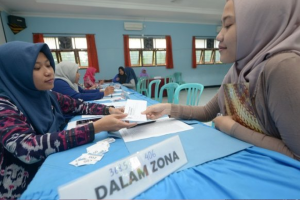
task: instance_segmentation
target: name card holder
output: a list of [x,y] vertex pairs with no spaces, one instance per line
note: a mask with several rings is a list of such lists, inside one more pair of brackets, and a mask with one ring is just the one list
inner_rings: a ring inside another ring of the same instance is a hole
[[147,189],[165,177],[179,168],[187,162],[186,156],[181,143],[179,136],[175,136],[159,143],[151,146],[143,150],[121,160],[117,161],[72,182],[59,188],[58,191],[61,199],[131,199]]

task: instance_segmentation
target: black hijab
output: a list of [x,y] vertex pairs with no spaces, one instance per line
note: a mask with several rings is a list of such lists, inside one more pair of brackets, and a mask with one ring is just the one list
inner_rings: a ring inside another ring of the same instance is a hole
[[119,72],[118,76],[119,78],[119,83],[124,84],[122,83],[126,83],[127,78],[127,74],[126,76],[125,71],[123,67],[121,65],[119,68],[120,71],[120,69],[124,72],[122,76]]

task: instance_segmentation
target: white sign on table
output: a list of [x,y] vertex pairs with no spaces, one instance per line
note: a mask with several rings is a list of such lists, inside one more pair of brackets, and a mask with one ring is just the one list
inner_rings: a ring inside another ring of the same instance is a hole
[[130,156],[116,162],[108,165],[81,178],[73,182],[63,186],[58,189],[60,199],[131,199],[147,189],[165,177],[179,168],[187,162],[186,156],[180,140],[179,136],[175,136],[159,143],[151,146]]

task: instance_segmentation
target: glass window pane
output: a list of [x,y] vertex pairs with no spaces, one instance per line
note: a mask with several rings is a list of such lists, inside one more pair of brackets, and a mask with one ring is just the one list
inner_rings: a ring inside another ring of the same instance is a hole
[[88,63],[88,55],[86,51],[79,51],[79,55],[80,63],[81,66],[89,66]]
[[75,48],[78,49],[87,49],[87,43],[86,38],[74,38],[75,40]]
[[56,52],[51,52],[54,60],[55,64],[58,64],[58,60],[56,54]]
[[200,64],[201,62],[201,56],[200,58],[201,54],[201,50],[197,50],[196,53],[196,63]]
[[204,60],[205,64],[209,64],[213,63],[213,58],[212,60],[213,52],[212,50],[205,50]]
[[56,44],[55,38],[53,37],[44,37],[44,42],[48,45],[50,49],[57,49]]
[[196,42],[195,47],[198,48],[206,48],[206,39],[196,39],[195,42]]
[[143,51],[143,65],[153,65],[153,51]]
[[220,58],[220,53],[217,49],[215,52],[215,62],[217,63],[221,63]]
[[157,49],[166,49],[166,39],[154,39],[154,46],[153,47]]
[[130,55],[131,65],[134,66],[140,66],[139,51],[130,51]]
[[156,54],[156,59],[157,65],[165,65],[166,63],[166,51],[157,51]]
[[68,61],[76,63],[75,56],[74,52],[72,51],[70,52],[61,52],[62,61]]
[[140,49],[144,48],[144,42],[143,38],[129,38],[129,48],[132,49]]
[[218,49],[219,47],[219,43],[221,43],[217,40],[215,40],[215,48]]

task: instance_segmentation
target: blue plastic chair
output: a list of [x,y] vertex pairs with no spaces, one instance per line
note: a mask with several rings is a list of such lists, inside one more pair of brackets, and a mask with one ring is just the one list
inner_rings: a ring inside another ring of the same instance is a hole
[[164,79],[164,84],[171,83],[175,82],[174,77],[174,75],[168,75],[170,76],[166,76]]
[[136,88],[137,88],[137,92],[138,92],[145,95],[146,96],[148,96],[148,92],[146,86],[147,82],[147,78],[138,78],[138,82]]
[[204,87],[202,84],[196,83],[186,83],[188,84],[183,84],[177,87],[175,91],[174,98],[174,104],[179,104],[179,99],[180,91],[182,90],[186,90],[187,92],[186,106],[187,105],[198,105],[200,100],[201,95],[204,89]]
[[180,72],[175,72],[174,75],[174,82],[178,83],[179,85],[184,84],[186,83],[182,80],[182,73]]
[[169,83],[165,84],[165,85],[161,87],[159,94],[159,100],[157,101],[162,102],[163,97],[163,93],[165,89],[167,91],[168,103],[173,103],[174,95],[174,93],[176,89],[179,85],[180,84],[174,83]]
[[154,98],[157,102],[158,101],[158,97],[159,87],[161,80],[153,80],[149,83],[148,88],[148,97],[151,98],[152,90],[151,92],[152,88],[152,85],[155,84]]

